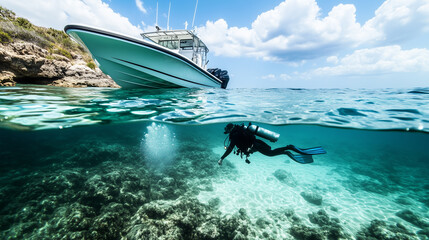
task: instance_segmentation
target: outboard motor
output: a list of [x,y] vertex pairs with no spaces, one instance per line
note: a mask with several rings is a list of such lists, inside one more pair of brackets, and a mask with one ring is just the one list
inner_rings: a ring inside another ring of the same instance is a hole
[[250,122],[248,126],[244,126],[245,128],[246,129],[251,132],[257,136],[261,137],[268,140],[272,142],[276,142],[280,136],[280,134],[276,133],[258,126],[256,125],[252,125]]
[[213,75],[220,80],[221,80],[221,88],[226,89],[227,86],[229,82],[230,77],[229,79],[228,71],[219,69],[220,68],[211,68],[206,70]]
[[222,81],[221,86],[221,88],[226,89],[227,86],[229,82],[229,78],[230,79],[227,71],[226,70],[222,70],[224,71],[221,71],[220,78],[218,78]]

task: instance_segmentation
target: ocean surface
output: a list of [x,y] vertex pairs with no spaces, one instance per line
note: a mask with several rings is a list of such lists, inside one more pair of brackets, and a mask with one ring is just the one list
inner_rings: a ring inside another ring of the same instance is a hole
[[[364,90],[342,89],[219,89],[130,90],[93,88],[74,89],[31,85],[0,88],[0,239],[429,239],[429,88]],[[279,140],[274,143],[264,140],[274,148],[292,144],[301,148],[323,146],[327,154],[313,156],[314,162],[310,164],[299,164],[285,155],[270,157],[257,153],[250,155],[248,164],[238,155],[230,154],[220,167],[217,162],[225,151],[223,127],[230,122],[257,125],[280,134]]]

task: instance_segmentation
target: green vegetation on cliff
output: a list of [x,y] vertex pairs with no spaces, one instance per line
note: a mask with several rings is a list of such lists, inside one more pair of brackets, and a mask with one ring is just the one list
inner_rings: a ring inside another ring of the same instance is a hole
[[95,63],[93,62],[88,62],[87,65],[88,67],[94,70],[96,67]]
[[47,28],[36,26],[26,19],[21,17],[17,17],[15,13],[12,11],[0,6],[0,43],[5,44],[15,41],[20,40],[33,43],[48,50],[52,54],[57,54],[62,55],[72,60],[72,52],[81,55],[88,64],[94,64],[91,58],[82,46],[71,40],[69,36],[65,32],[51,28]]
[[2,31],[0,31],[0,43],[8,43],[12,41],[12,39],[9,35],[9,34]]

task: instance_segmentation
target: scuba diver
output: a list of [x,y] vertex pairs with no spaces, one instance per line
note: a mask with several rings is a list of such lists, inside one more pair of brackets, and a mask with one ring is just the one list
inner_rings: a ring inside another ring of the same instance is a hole
[[[259,152],[267,156],[275,156],[285,154],[295,161],[302,164],[312,163],[313,161],[312,155],[324,154],[327,152],[321,147],[316,147],[304,149],[301,149],[292,145],[288,145],[284,147],[273,149],[265,142],[255,137],[258,136],[269,140],[272,142],[276,142],[280,135],[274,132],[267,130],[256,125],[252,125],[250,122],[248,126],[229,123],[228,123],[224,129],[224,134],[229,134],[225,140],[224,144],[226,149],[226,151],[217,163],[221,166],[223,161],[237,146],[237,148],[234,153],[241,156],[245,155],[246,157],[245,163],[251,164],[248,159],[249,155],[255,152]],[[227,147],[225,143],[229,138],[229,143]],[[294,154],[289,151],[295,151],[298,154]]]

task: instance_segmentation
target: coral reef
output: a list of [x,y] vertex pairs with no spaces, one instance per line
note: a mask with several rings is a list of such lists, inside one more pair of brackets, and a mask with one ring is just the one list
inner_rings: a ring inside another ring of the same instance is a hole
[[306,226],[302,224],[294,224],[290,229],[290,233],[295,239],[302,240],[320,240],[324,239],[322,233],[313,228]]
[[312,223],[317,224],[320,228],[319,230],[324,234],[322,235],[326,235],[328,239],[346,239],[351,237],[349,235],[344,233],[342,228],[340,224],[340,220],[337,218],[330,218],[327,213],[323,210],[318,210],[320,211],[309,214],[309,219]]
[[309,214],[308,217],[311,222],[317,226],[309,226],[305,225],[303,220],[296,215],[293,209],[285,209],[282,214],[271,214],[273,218],[277,221],[284,221],[288,222],[290,226],[288,230],[289,234],[295,239],[304,240],[310,240],[339,239],[351,239],[350,235],[344,232],[344,230],[341,225],[339,219],[334,218],[330,218],[327,213],[323,210]]
[[[221,216],[216,210],[217,201],[210,205],[204,205],[192,198],[201,188],[210,189],[211,179],[223,170],[226,177],[234,172],[230,165],[218,168],[216,164],[217,158],[209,151],[194,142],[183,142],[178,155],[174,162],[162,172],[144,165],[145,157],[140,155],[139,147],[131,143],[134,137],[130,134],[129,144],[115,142],[115,135],[110,132],[109,137],[101,138],[103,133],[99,132],[96,137],[75,138],[74,142],[66,140],[74,135],[63,136],[65,142],[57,141],[62,146],[49,148],[50,154],[35,155],[31,162],[18,161],[15,163],[28,167],[7,166],[2,172],[0,195],[0,239],[106,239],[133,238],[133,229],[137,229],[132,219],[138,219],[139,214],[147,216],[169,209],[174,212],[165,215],[175,219],[180,215],[179,228],[183,230],[178,240],[195,236],[207,239],[211,236],[218,239],[245,236],[251,232],[246,228],[250,221],[244,211],[230,217]],[[162,226],[153,221],[155,228]],[[188,231],[195,226],[196,230]],[[125,134],[122,130],[119,134]]]
[[250,221],[246,213],[243,209],[237,213],[229,217],[221,217],[220,213],[213,211],[207,206],[200,203],[196,199],[187,197],[181,197],[175,200],[166,201],[162,200],[150,202],[141,207],[132,218],[130,226],[126,230],[127,234],[121,239],[216,239],[248,239],[251,232],[248,226]]
[[53,171],[45,168],[28,175],[23,179],[18,177],[10,182],[16,187],[0,190],[9,202],[4,204],[1,212],[3,216],[1,222],[2,238],[20,239],[41,238],[60,239],[65,236],[71,239],[89,238],[94,239],[107,239],[118,238],[121,228],[126,220],[136,209],[138,205],[147,202],[150,198],[151,190],[148,186],[147,172],[143,169],[136,170],[118,162],[105,162],[98,166],[90,169],[74,168],[70,170],[57,169]]
[[380,220],[373,220],[369,225],[362,227],[360,231],[356,235],[356,240],[415,240],[419,239],[415,234],[406,229],[403,225],[399,224],[393,225]]

